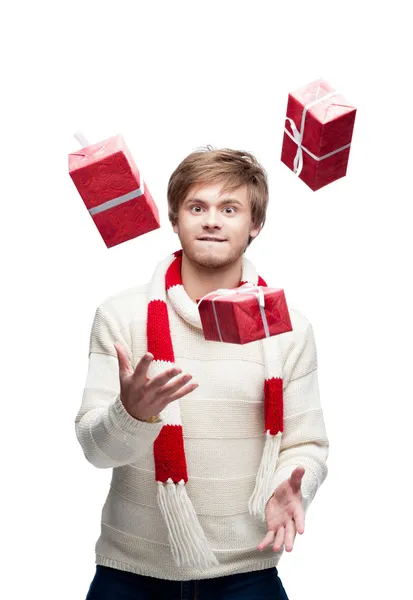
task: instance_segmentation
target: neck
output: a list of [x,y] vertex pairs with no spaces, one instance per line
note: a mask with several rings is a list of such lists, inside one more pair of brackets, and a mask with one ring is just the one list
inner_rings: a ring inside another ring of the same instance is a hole
[[190,261],[183,252],[182,257],[181,276],[184,289],[193,302],[207,294],[219,288],[234,288],[239,286],[242,275],[242,256],[234,262],[222,267],[213,268],[203,267]]

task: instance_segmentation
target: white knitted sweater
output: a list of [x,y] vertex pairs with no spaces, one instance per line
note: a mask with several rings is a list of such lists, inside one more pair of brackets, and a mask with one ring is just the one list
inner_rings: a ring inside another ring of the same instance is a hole
[[[176,364],[186,373],[192,374],[199,387],[180,401],[188,475],[187,491],[209,543],[221,565],[206,572],[175,566],[169,546],[166,527],[156,501],[157,487],[154,474],[153,444],[164,423],[147,423],[136,420],[126,412],[120,400],[119,370],[114,342],[119,341],[127,351],[133,369],[147,349],[146,335],[147,285],[125,290],[105,300],[97,309],[91,331],[88,374],[81,405],[75,420],[76,434],[87,460],[97,468],[113,468],[110,487],[102,512],[100,536],[96,544],[96,564],[168,580],[197,580],[263,569],[277,565],[284,549],[275,554],[271,545],[261,552],[256,549],[267,532],[266,524],[248,514],[248,501],[253,489],[265,441],[263,401],[264,366],[261,341],[240,345],[205,341],[200,322],[190,324],[178,314],[167,299]],[[283,353],[284,429],[278,464],[273,483],[273,490],[286,479],[299,464],[306,469],[302,485],[305,512],[327,475],[328,441],[319,396],[317,372],[317,355],[312,326],[303,314],[289,306],[293,331],[279,335]],[[193,313],[194,304],[186,294],[189,313]]]

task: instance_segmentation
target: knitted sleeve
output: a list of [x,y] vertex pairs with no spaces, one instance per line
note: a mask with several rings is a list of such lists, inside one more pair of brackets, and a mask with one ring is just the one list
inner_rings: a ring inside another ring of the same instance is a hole
[[128,413],[121,402],[118,359],[114,343],[118,341],[126,350],[131,364],[133,367],[131,345],[127,335],[122,332],[117,319],[109,315],[99,306],[96,311],[90,335],[89,363],[86,383],[80,408],[75,419],[75,426],[77,438],[88,461],[98,468],[112,468],[132,463],[149,450],[163,426],[162,420],[158,423],[148,423],[137,420]]
[[317,353],[312,325],[308,321],[306,328],[289,354],[284,367],[284,430],[282,436],[277,468],[272,483],[273,490],[284,481],[288,479],[297,466],[303,466],[305,470],[301,486],[305,511],[312,501],[317,491],[326,478],[328,470],[326,463],[329,451],[329,443],[325,426],[320,400],[317,367]]

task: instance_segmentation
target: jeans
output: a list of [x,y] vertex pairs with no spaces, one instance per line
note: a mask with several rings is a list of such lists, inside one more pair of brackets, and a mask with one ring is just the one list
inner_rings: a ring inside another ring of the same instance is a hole
[[244,600],[288,600],[276,567],[246,573],[236,574],[209,579],[185,581],[170,581],[123,571],[100,565],[96,565],[96,572],[90,586],[86,600]]

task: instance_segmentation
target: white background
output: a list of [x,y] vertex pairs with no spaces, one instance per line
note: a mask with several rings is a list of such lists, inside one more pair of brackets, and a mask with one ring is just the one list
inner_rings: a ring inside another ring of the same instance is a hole
[[[292,554],[284,553],[278,569],[290,600],[327,600],[411,598],[412,520],[411,502],[412,344],[412,201],[411,32],[404,2],[212,2],[105,2],[101,1],[15,2],[1,14],[2,93],[1,124],[2,365],[1,443],[2,463],[2,596],[9,600],[34,596],[47,600],[84,599],[94,572],[94,546],[100,530],[100,514],[108,489],[110,471],[99,471],[87,462],[76,439],[74,425],[86,378],[90,329],[96,306],[114,292],[147,281],[157,261],[180,245],[167,220],[166,190],[169,176],[183,158],[197,147],[209,144],[252,151],[269,173],[270,201],[266,226],[247,254],[270,285],[284,288],[287,300],[306,315],[313,324],[318,349],[321,398],[330,443],[329,474],[308,512],[305,535],[297,537]],[[68,174],[68,154],[80,148],[72,133],[80,129],[93,142],[122,133],[159,208],[162,229],[107,250]],[[314,193],[279,161],[288,92],[322,76],[358,108],[347,176]]]

